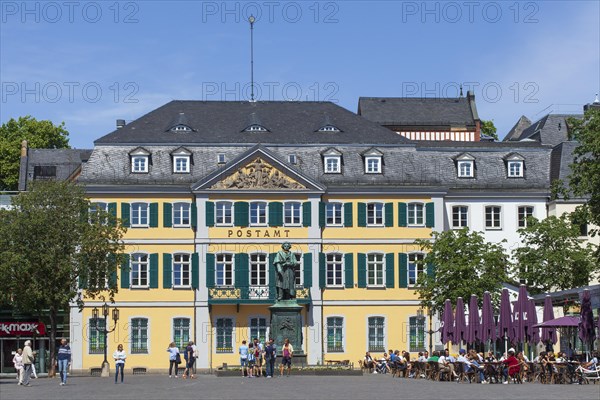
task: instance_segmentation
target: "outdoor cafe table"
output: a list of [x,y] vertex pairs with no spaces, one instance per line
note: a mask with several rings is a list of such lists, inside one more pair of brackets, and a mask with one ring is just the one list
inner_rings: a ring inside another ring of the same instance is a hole
[[480,364],[484,366],[484,375],[488,378],[490,378],[490,384],[493,377],[497,382],[502,382],[503,372],[505,365],[502,361],[494,361],[492,362],[486,361]]

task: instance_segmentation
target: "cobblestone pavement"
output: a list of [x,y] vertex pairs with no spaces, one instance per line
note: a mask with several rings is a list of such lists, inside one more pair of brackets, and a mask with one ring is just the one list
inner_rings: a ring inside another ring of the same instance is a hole
[[239,399],[248,400],[279,399],[283,398],[294,399],[423,399],[526,399],[530,400],[539,399],[585,399],[590,400],[600,398],[600,385],[543,385],[539,384],[501,385],[462,384],[397,378],[379,375],[370,375],[353,377],[335,376],[294,376],[270,379],[263,378],[253,379],[237,377],[217,377],[210,375],[204,375],[192,380],[170,379],[166,376],[158,375],[126,376],[124,384],[114,384],[113,378],[86,377],[71,377],[67,386],[60,386],[57,378],[41,378],[33,381],[30,387],[18,386],[13,379],[0,379],[0,400],[35,399],[169,399]]

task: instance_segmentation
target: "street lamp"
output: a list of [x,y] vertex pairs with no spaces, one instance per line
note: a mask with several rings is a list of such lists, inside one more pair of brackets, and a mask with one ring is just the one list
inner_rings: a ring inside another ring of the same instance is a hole
[[109,377],[109,371],[110,367],[107,358],[107,337],[108,333],[112,333],[117,327],[117,322],[119,318],[119,311],[116,307],[112,309],[112,318],[114,325],[113,329],[108,330],[108,317],[110,309],[106,302],[102,307],[102,314],[104,318],[104,328],[99,328],[97,322],[99,318],[99,312],[98,308],[94,307],[92,311],[92,317],[94,321],[94,329],[99,333],[103,333],[104,347],[104,360],[102,364],[102,371],[101,376],[105,377]]
[[[423,332],[429,335],[429,354],[432,355],[433,353],[433,335],[435,332],[432,328],[433,312],[433,308],[429,307],[428,306],[427,313],[429,320],[429,329]],[[420,321],[424,321],[425,317],[425,312],[423,308],[421,308],[417,310],[417,317]]]

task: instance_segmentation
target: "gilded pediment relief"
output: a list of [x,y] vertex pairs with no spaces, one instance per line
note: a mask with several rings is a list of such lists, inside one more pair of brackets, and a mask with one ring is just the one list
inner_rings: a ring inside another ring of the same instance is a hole
[[264,161],[261,157],[257,157],[256,159],[242,167],[238,168],[235,172],[227,177],[211,186],[211,189],[249,189],[253,190],[288,189],[306,189],[306,187],[283,173]]

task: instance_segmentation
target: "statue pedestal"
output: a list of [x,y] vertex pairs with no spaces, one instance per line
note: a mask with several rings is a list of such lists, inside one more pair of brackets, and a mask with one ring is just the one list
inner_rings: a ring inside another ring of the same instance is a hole
[[277,349],[278,356],[280,356],[283,348],[285,338],[288,338],[294,350],[294,358],[304,356],[303,343],[302,322],[301,311],[303,307],[294,300],[282,300],[269,307],[271,314],[271,337],[274,339]]
[[102,364],[101,377],[109,377],[110,375],[110,365],[107,361],[106,363],[103,362]]

